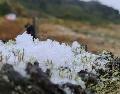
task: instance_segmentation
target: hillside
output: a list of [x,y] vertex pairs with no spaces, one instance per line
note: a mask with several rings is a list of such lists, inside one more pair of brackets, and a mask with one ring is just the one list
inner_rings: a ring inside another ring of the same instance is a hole
[[[17,35],[22,33],[23,31],[24,33],[24,25],[29,22],[31,22],[31,17],[33,16],[37,16],[41,19],[38,19],[38,28],[39,26],[38,34],[38,38],[42,40],[50,39],[60,41],[58,42],[63,42],[70,43],[74,41],[77,41],[83,44],[88,45],[88,50],[92,52],[96,52],[104,50],[108,50],[115,54],[115,55],[120,56],[120,33],[120,25],[118,24],[113,24],[117,22],[119,23],[119,16],[118,11],[106,6],[99,4],[101,3],[95,2],[85,2],[74,0],[64,0],[64,3],[63,0],[52,0],[51,2],[48,0],[44,0],[44,5],[45,3],[47,7],[52,7],[53,12],[50,12],[50,8],[47,8],[46,9],[39,5],[43,2],[42,0],[25,0],[27,1],[19,0],[0,0],[0,4],[2,5],[0,13],[0,39],[5,41],[10,39],[14,39]],[[9,21],[3,18],[5,14],[10,12],[11,11],[16,13],[18,18],[14,21]],[[62,17],[59,16],[64,14],[62,12],[67,13],[68,9],[72,15],[77,16],[77,14],[83,17],[83,20],[74,17],[70,15],[71,16],[65,16],[68,18]],[[81,11],[83,12],[77,12],[75,8],[75,7],[79,8],[78,7],[84,10],[89,10],[93,8],[95,10],[93,11],[87,12]],[[106,17],[106,20],[103,16],[97,15],[99,16],[94,17],[96,12],[100,14],[100,13]],[[118,15],[111,19],[113,20],[108,20],[109,17],[113,17],[113,15]],[[59,14],[58,17],[57,15],[51,13],[55,13],[55,12]],[[106,13],[110,14],[108,15],[104,13],[104,12],[106,8]],[[91,17],[88,19],[84,18],[86,17]],[[62,10],[61,11],[57,8],[61,8]],[[73,9],[74,11],[70,11]],[[83,16],[83,14],[85,15],[87,16]],[[75,6],[74,7],[70,7],[73,6]],[[100,9],[99,10],[99,11],[96,10]],[[95,7],[96,4],[96,9]],[[71,13],[74,12],[76,13]],[[94,14],[91,13],[93,12]],[[110,24],[105,24],[108,23]]]
[[[120,16],[117,10],[114,9],[101,4],[98,2],[85,2],[77,0],[0,0],[0,94],[119,94],[120,90],[120,27]],[[37,39],[33,39],[31,35],[26,33],[25,25],[29,23],[35,25],[36,29]],[[16,13],[16,19],[14,20],[7,19],[6,13]],[[36,26],[34,23],[33,17],[37,16],[36,19]]]
[[10,7],[11,11],[15,12],[19,15],[24,16],[31,16],[48,17],[55,17],[64,19],[77,20],[84,22],[87,22],[92,24],[109,23],[120,23],[120,18],[119,11],[107,6],[103,5],[100,3],[95,1],[87,2],[76,0],[1,0],[6,2],[2,4],[6,4]]

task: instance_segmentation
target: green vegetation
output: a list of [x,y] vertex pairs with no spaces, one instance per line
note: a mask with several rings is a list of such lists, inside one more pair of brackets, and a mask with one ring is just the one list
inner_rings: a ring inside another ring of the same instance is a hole
[[[4,15],[4,14],[9,12],[9,9],[13,12],[17,13],[18,15],[25,16],[31,16],[48,17],[53,17],[65,19],[70,20],[78,20],[76,21],[86,22],[92,24],[98,24],[109,23],[113,23],[117,24],[120,23],[120,18],[119,11],[107,6],[103,5],[98,2],[95,1],[87,2],[76,0],[0,0],[0,15]],[[10,8],[7,7],[9,6]]]
[[120,58],[118,57],[114,57],[114,59],[105,66],[109,69],[105,71],[103,71],[101,72],[100,77],[100,83],[95,85],[90,85],[90,88],[97,93],[94,94],[119,94],[120,90],[120,70],[119,66],[120,62]]
[[9,7],[5,1],[6,0],[0,0],[0,16],[6,15],[5,14],[10,12],[10,11]]
[[44,14],[55,17],[64,19],[73,20],[78,20],[82,22],[87,22],[91,24],[95,24],[108,23],[120,23],[120,18],[119,11],[101,4],[100,3],[95,1],[89,2],[85,2],[77,0],[21,0],[19,1],[21,5],[23,5],[26,9],[31,10],[35,10],[37,12],[38,16],[44,12]]

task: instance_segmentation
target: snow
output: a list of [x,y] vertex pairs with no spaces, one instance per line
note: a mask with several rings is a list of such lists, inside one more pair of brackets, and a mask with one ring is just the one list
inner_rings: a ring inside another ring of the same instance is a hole
[[16,14],[12,13],[10,13],[5,16],[6,19],[11,21],[15,21],[17,17],[16,18]]
[[80,70],[84,70],[87,69],[88,71],[89,72],[96,73],[94,69],[92,69],[92,66],[95,66],[98,70],[98,68],[102,68],[106,67],[104,66],[108,61],[104,59],[96,59],[100,56],[85,51],[85,50],[82,45],[75,41],[72,45],[68,45],[64,43],[60,44],[59,42],[48,39],[45,41],[41,41],[38,39],[33,40],[32,36],[28,34],[27,35],[26,32],[21,35],[19,35],[16,37],[16,41],[13,41],[11,40],[5,44],[0,41],[0,62],[4,63],[8,63],[13,65],[16,71],[20,72],[23,76],[26,76],[25,68],[28,61],[29,62],[34,63],[34,61],[38,61],[39,63],[40,68],[45,72],[48,69],[52,70],[51,71],[51,81],[56,84],[63,84],[68,82],[74,84],[80,85],[84,88],[85,88],[85,84],[77,74]]

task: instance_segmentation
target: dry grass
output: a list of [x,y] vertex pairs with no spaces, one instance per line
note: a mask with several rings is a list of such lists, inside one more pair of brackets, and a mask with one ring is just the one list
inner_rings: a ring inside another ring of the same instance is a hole
[[[78,41],[83,44],[87,44],[88,46],[89,51],[96,52],[104,50],[108,50],[119,56],[120,56],[120,29],[119,31],[120,26],[118,25],[119,26],[110,25],[105,27],[97,26],[92,26],[88,24],[84,24],[79,22],[71,21],[61,21],[63,20],[55,21],[44,20],[40,21],[38,36],[41,40],[44,40],[48,38],[62,42],[70,43],[74,41]],[[24,25],[29,22],[31,23],[31,19],[25,18],[19,18],[15,21],[10,21],[0,18],[2,19],[0,23],[0,39],[2,40],[6,40],[13,39],[19,34],[23,32],[24,32]]]
[[17,19],[16,21],[12,21],[6,20],[5,18],[3,19],[2,20],[0,24],[0,40],[5,40],[14,39],[17,35],[22,33],[24,30],[24,26],[27,22],[26,19]]
[[[41,33],[40,31],[41,38],[43,36],[45,38],[51,38],[59,41],[66,42],[79,41],[80,43],[87,44],[88,46],[88,50],[94,52],[96,52],[104,50],[108,50],[119,56],[120,56],[120,39],[119,41],[120,35],[119,26],[116,26],[118,27],[112,25],[107,27],[89,26],[91,25],[86,24],[84,25],[78,22],[74,23],[76,22],[70,23],[70,21],[68,25],[68,23],[62,23],[62,24],[60,23],[56,25],[56,23],[50,24],[52,23],[45,23],[40,26]],[[65,28],[66,25],[69,28]],[[70,28],[72,29],[67,29]],[[69,32],[64,32],[67,31]]]

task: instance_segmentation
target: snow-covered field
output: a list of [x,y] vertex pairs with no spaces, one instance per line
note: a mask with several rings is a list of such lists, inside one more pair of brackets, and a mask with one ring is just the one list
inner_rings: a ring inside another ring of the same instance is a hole
[[85,89],[85,84],[78,75],[78,71],[79,72],[82,70],[86,70],[89,72],[96,74],[96,69],[103,68],[104,70],[105,64],[109,61],[104,58],[106,56],[96,55],[85,51],[84,46],[81,45],[77,42],[76,41],[71,44],[73,45],[68,45],[64,43],[60,44],[59,42],[55,41],[53,41],[49,39],[45,41],[41,41],[37,39],[33,40],[32,36],[29,35],[25,33],[21,34],[23,35],[19,35],[16,37],[16,41],[14,41],[10,40],[10,41],[6,43],[0,42],[0,65],[1,67],[4,63],[8,63],[13,65],[16,71],[20,72],[23,76],[27,76],[26,72],[25,71],[26,64],[29,62],[33,63],[38,60],[40,68],[45,72],[48,69],[52,70],[51,71],[51,81],[56,84],[63,84],[68,82],[74,84],[81,85],[83,89],[84,87]]

